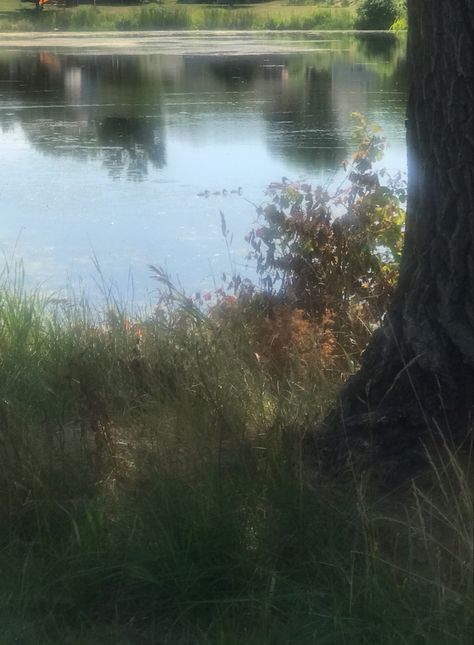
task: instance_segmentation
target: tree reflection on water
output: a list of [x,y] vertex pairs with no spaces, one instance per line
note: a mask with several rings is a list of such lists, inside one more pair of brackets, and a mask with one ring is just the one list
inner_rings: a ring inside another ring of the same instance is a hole
[[0,52],[0,109],[0,126],[4,132],[18,124],[33,147],[46,155],[67,156],[83,161],[100,160],[112,177],[140,181],[147,177],[150,168],[163,169],[167,162],[167,131],[171,121],[181,114],[180,133],[193,142],[202,130],[206,134],[220,119],[231,137],[235,119],[258,118],[262,121],[267,146],[272,153],[308,169],[317,170],[335,166],[347,153],[347,135],[343,121],[354,108],[363,109],[371,99],[370,93],[382,83],[387,92],[404,82],[404,47],[395,37],[378,39],[371,38],[352,38],[347,49],[303,53],[235,56],[84,55],[43,52],[14,54]]

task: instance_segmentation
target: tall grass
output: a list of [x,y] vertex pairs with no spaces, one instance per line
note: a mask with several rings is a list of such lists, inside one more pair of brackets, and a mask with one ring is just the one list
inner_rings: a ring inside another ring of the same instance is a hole
[[443,440],[428,448],[432,465],[425,477],[384,499],[376,499],[357,482],[340,484],[306,468],[299,428],[305,418],[321,418],[332,399],[337,384],[328,371],[302,364],[297,352],[291,355],[285,373],[273,374],[262,356],[256,356],[250,322],[238,316],[209,316],[193,306],[184,296],[176,296],[173,309],[160,308],[135,321],[111,301],[95,312],[85,301],[70,301],[25,290],[20,269],[5,277],[0,292],[0,615],[2,643],[155,643],[263,645],[326,643],[414,645],[469,642],[472,613],[472,500],[468,468]]
[[249,30],[298,30],[321,29],[349,29],[353,27],[354,13],[350,8],[334,9],[323,7],[316,7],[309,9],[302,15],[288,12],[285,7],[279,7],[267,12],[246,8],[192,7],[157,5],[150,5],[114,12],[102,8],[82,7],[71,9],[47,9],[39,15],[25,11],[17,16],[12,13],[9,19],[0,20],[0,31],[47,31],[57,29],[66,31],[137,30],[159,30],[176,29],[183,30],[206,29]]
[[201,29],[222,29],[249,30],[253,29],[264,30],[299,30],[322,29],[347,29],[352,27],[352,13],[348,10],[335,10],[315,7],[312,11],[302,16],[283,13],[277,9],[267,13],[255,13],[249,10],[231,10],[219,8],[208,8],[197,14],[195,18],[194,27]]

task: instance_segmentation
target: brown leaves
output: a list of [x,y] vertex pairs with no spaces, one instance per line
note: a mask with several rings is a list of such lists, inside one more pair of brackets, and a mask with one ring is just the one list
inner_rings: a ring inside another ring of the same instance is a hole
[[334,333],[351,332],[355,308],[367,318],[362,328],[367,329],[381,319],[392,293],[403,239],[405,182],[398,176],[392,180],[385,171],[377,169],[374,164],[383,154],[386,141],[379,136],[380,128],[374,125],[368,127],[362,115],[356,115],[359,122],[353,137],[358,144],[351,166],[344,165],[346,180],[332,193],[320,186],[313,188],[310,184],[285,181],[271,183],[267,193],[273,200],[258,211],[263,223],[248,235],[263,287],[271,294],[278,295],[281,301],[293,307],[291,315],[280,312],[278,325],[272,321],[273,331],[267,330],[269,336],[273,338],[274,352],[280,355],[290,337],[301,336],[303,319],[324,328],[330,311],[334,321],[332,326]]

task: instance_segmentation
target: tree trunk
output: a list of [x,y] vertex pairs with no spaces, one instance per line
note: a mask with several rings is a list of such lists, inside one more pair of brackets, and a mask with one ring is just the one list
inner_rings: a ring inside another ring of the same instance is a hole
[[409,0],[408,62],[410,78],[410,91],[407,115],[408,171],[408,198],[405,245],[397,290],[383,327],[375,333],[363,357],[361,370],[351,378],[341,392],[337,407],[327,419],[322,433],[323,461],[339,462],[350,455],[362,458],[365,463],[382,463],[385,473],[390,472],[390,463],[400,476],[401,463],[411,464],[421,453],[420,446],[430,434],[448,433],[455,441],[463,441],[470,427],[473,399],[473,40],[473,0]]

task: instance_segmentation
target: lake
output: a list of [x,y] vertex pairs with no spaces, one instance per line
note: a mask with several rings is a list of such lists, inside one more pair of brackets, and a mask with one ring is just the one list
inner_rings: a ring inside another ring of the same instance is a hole
[[[243,273],[253,273],[246,265],[247,246],[243,238],[256,220],[255,205],[264,202],[267,184],[285,177],[319,183],[341,172],[341,162],[351,155],[352,112],[362,112],[382,127],[390,145],[382,165],[390,169],[405,169],[405,135],[406,71],[404,38],[388,34],[307,33],[188,33],[106,35],[0,35],[0,246],[5,264],[23,260],[28,282],[53,291],[69,284],[93,294],[102,280],[113,286],[123,301],[139,303],[154,297],[149,264],[162,265],[188,292],[210,289],[231,266],[221,231],[221,210],[233,235],[231,259]],[[102,279],[94,266],[94,257],[101,267]]]

